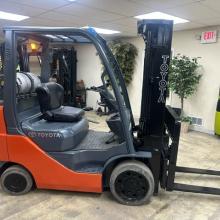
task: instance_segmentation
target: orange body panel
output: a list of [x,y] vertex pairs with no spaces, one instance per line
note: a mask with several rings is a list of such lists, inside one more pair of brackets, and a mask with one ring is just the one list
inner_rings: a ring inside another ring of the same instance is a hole
[[102,174],[77,173],[67,168],[52,158],[46,153],[37,146],[32,140],[27,137],[19,135],[7,135],[5,125],[3,112],[3,108],[1,105],[0,108],[0,160],[4,161],[8,161],[17,163],[25,167],[32,175],[35,181],[37,188],[46,189],[68,190],[72,191],[95,192],[99,193],[102,192]]
[[9,158],[8,157],[7,145],[6,138],[6,129],[4,117],[3,106],[0,106],[0,161],[8,161]]
[[38,188],[47,189],[57,189],[78,191],[95,192],[102,192],[102,174],[96,174],[78,173],[71,170],[65,167],[52,158],[47,154],[43,151],[34,143],[28,138],[23,136],[17,135],[7,135],[7,141],[9,157],[9,161],[21,164],[29,170],[33,176],[35,180],[36,184]]

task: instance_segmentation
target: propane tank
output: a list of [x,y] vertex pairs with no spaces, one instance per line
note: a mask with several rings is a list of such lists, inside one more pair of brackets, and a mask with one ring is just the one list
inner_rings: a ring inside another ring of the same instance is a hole
[[17,73],[16,86],[16,90],[17,94],[22,94],[29,93],[31,89],[31,81],[28,76],[20,72]]
[[23,73],[28,76],[31,81],[31,92],[35,92],[36,88],[40,86],[41,84],[40,78],[35,74],[30,72],[25,72],[27,73]]

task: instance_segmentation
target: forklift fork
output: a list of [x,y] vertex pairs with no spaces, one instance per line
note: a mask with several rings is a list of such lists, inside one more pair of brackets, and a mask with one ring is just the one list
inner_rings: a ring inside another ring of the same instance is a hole
[[170,137],[172,141],[172,143],[169,148],[169,156],[168,163],[166,171],[167,171],[166,188],[167,191],[174,191],[172,190],[180,191],[198,193],[220,195],[220,188],[208,187],[194,185],[177,183],[175,181],[175,174],[178,173],[187,173],[196,174],[218,176],[220,177],[220,171],[204,169],[191,168],[189,167],[176,166],[177,160],[179,142],[180,130],[180,123],[178,117],[173,110],[169,107],[167,107],[166,112],[166,119],[165,123]]

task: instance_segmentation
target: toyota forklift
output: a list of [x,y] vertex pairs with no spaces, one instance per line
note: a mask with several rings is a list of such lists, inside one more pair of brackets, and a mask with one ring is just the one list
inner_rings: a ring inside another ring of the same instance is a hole
[[[135,123],[125,83],[119,66],[105,40],[91,28],[85,29],[42,27],[7,27],[3,30],[5,34],[4,61],[4,75],[3,98],[0,108],[0,180],[2,190],[13,195],[23,195],[34,188],[101,193],[109,189],[113,196],[118,202],[128,205],[140,205],[148,202],[152,196],[157,194],[160,187],[168,191],[176,190],[199,193],[220,194],[220,189],[175,183],[175,172],[220,175],[220,171],[196,169],[176,166],[180,133],[180,121],[172,108],[166,105],[166,100],[168,73],[170,58],[173,27],[173,22],[166,20],[143,20],[138,22],[138,33],[143,37],[146,46],[145,51],[141,108],[139,123]],[[102,88],[109,97],[108,103],[114,106],[114,112],[109,115],[106,122],[111,132],[102,132],[89,129],[88,121],[82,109],[71,106],[63,106],[64,89],[59,83],[49,82],[50,65],[49,52],[49,45],[55,41],[81,43],[89,43],[94,45],[105,69],[102,77]],[[43,47],[41,57],[41,79],[28,72],[16,72],[17,58],[17,43],[24,38],[28,38],[42,42]],[[112,141],[108,141],[113,135],[118,137]]]

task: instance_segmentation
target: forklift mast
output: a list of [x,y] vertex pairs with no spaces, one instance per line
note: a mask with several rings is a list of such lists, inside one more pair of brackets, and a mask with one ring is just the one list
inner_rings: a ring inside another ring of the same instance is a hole
[[163,139],[165,131],[165,110],[167,89],[168,73],[169,61],[170,63],[171,49],[172,36],[173,28],[173,21],[165,20],[142,20],[138,22],[138,33],[142,35],[146,45],[145,50],[144,69],[143,76],[142,95],[141,108],[141,112],[139,124],[138,136],[144,141],[144,146],[155,146],[157,143],[160,147],[163,143]]
[[[171,47],[173,27],[173,22],[166,20],[143,20],[138,22],[138,33],[142,35],[146,44],[144,66],[143,84],[142,93],[141,112],[138,131],[139,140],[141,140],[145,149],[150,150],[153,154],[153,161],[154,177],[157,183],[158,183],[157,179],[159,178],[160,186],[168,191],[176,190],[179,191],[210,194],[220,195],[220,188],[209,187],[179,183],[175,181],[175,177],[176,173],[186,173],[220,177],[220,171],[178,166],[177,161],[180,132],[180,119],[175,112],[170,106],[166,106],[166,96],[167,90],[168,72],[171,53]],[[160,156],[158,160],[156,156],[157,152]],[[156,192],[159,190],[156,187]]]

